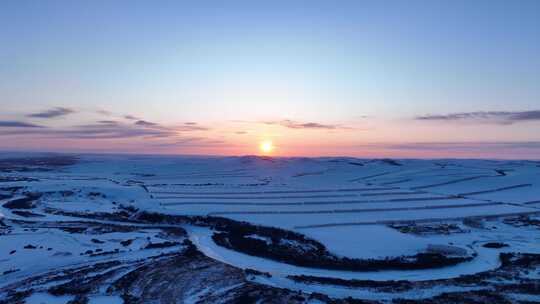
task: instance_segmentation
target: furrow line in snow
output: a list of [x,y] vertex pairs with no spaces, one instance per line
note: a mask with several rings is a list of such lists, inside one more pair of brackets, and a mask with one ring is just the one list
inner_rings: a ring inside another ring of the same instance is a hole
[[369,193],[363,193],[359,195],[364,196],[384,196],[401,195],[405,195],[424,194],[428,192],[422,191],[404,191],[402,192],[387,192]]
[[379,185],[388,186],[386,185],[391,185],[407,182],[412,181],[412,179],[408,178],[407,179],[403,179],[395,181],[382,183]]
[[329,223],[325,224],[304,225],[292,227],[296,229],[322,228],[326,227],[349,226],[381,225],[404,224],[413,224],[424,223],[439,222],[456,221],[465,219],[470,218],[487,218],[492,219],[512,216],[531,215],[539,215],[540,211],[527,211],[523,212],[504,213],[496,214],[491,214],[472,216],[449,217],[445,218],[430,218],[410,220],[389,220],[358,222]]
[[525,187],[529,187],[533,185],[531,184],[518,184],[520,185],[515,185],[511,186],[498,188],[480,191],[473,192],[463,193],[458,194],[458,196],[463,196],[474,195],[492,193],[497,192],[514,189]]
[[287,199],[310,198],[331,198],[352,197],[356,197],[356,194],[338,194],[334,195],[316,195],[284,196],[223,196],[225,197],[217,196],[156,196],[155,199],[210,199],[226,200],[230,200],[261,199]]
[[462,182],[467,181],[475,180],[475,179],[491,177],[495,177],[496,176],[488,175],[482,175],[478,176],[468,177],[465,178],[457,179],[439,183],[426,185],[421,186],[411,187],[412,190],[423,189],[441,186],[453,184]]
[[442,197],[411,198],[401,199],[371,200],[359,200],[337,201],[321,201],[289,202],[274,202],[270,203],[264,202],[218,202],[220,201],[212,202],[170,202],[160,203],[160,205],[165,206],[197,205],[234,205],[257,206],[285,206],[308,205],[325,205],[356,204],[379,203],[406,202],[412,202],[410,203],[419,202],[441,200],[454,200],[465,199],[460,197],[448,196],[444,196]]
[[444,209],[466,208],[475,207],[494,206],[499,205],[503,205],[506,203],[496,202],[490,203],[484,203],[462,204],[445,205],[435,206],[409,207],[387,208],[356,209],[327,210],[323,210],[289,211],[280,210],[274,211],[226,211],[214,212],[208,213],[209,216],[222,215],[230,215],[253,214],[259,215],[266,214],[328,214],[351,213],[363,213],[382,212],[405,211],[421,210]]
[[258,194],[262,195],[265,194],[284,194],[307,193],[315,193],[338,192],[353,192],[376,191],[381,191],[394,190],[401,189],[398,187],[375,187],[373,188],[349,188],[327,189],[300,190],[278,190],[260,191],[232,192],[192,192],[170,191],[151,191],[151,194],[168,194],[191,195],[229,195]]
[[392,171],[388,172],[385,172],[377,174],[375,174],[367,176],[357,178],[349,180],[349,182],[355,182],[363,180],[365,180],[381,176],[388,175],[394,173],[401,172],[399,171]]

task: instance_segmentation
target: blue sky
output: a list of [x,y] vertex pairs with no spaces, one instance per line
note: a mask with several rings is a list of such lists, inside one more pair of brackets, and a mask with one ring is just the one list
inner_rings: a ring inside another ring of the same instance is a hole
[[[283,146],[282,152],[300,150],[292,145],[299,137],[316,147],[322,142],[332,146],[320,154],[362,154],[352,147],[373,143],[458,142],[540,142],[537,118],[501,123],[510,116],[540,110],[540,1],[185,1],[7,1],[0,2],[0,79],[1,121],[24,121],[62,130],[130,115],[171,128],[191,122],[203,125],[208,130],[194,134],[178,133],[179,138],[202,138],[215,144],[200,153],[220,154],[253,152],[240,147],[257,146],[253,143],[268,137]],[[45,121],[32,119],[29,114],[56,108],[68,108],[74,112]],[[295,121],[296,126],[309,123],[348,127],[339,129],[311,128],[289,130],[286,123],[268,124],[277,121]],[[149,138],[112,148],[113,152],[138,147],[147,152],[155,151]],[[30,138],[49,139],[43,132],[25,132],[25,140],[1,148],[31,148]],[[504,112],[487,117],[479,115],[450,116],[439,120],[442,114]],[[180,153],[186,149],[195,153],[201,149],[185,144],[170,152]],[[110,117],[96,117],[96,112],[115,114]],[[406,131],[406,136],[395,136],[396,131]],[[428,120],[415,119],[426,115],[434,115]],[[177,137],[169,141],[156,144],[173,144]],[[83,146],[96,145],[87,139]]]

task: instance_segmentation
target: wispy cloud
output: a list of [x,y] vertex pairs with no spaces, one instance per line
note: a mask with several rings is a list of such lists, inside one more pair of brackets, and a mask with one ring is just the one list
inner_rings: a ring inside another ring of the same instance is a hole
[[[65,125],[61,126],[55,125],[37,124],[30,121],[25,121],[17,118],[0,120],[0,141],[9,142],[4,138],[12,138],[30,140],[62,140],[89,141],[112,140],[119,143],[137,143],[144,142],[140,145],[159,147],[158,145],[174,147],[207,146],[222,144],[222,141],[205,138],[204,134],[209,128],[194,121],[182,122],[175,124],[162,124],[129,115],[121,115],[101,109],[80,110],[97,114],[99,118],[94,121],[89,121],[73,125]],[[57,107],[46,111],[28,114],[25,116],[37,119],[50,119],[67,115],[76,111],[68,108]]]
[[327,130],[346,129],[350,129],[350,128],[343,126],[335,124],[326,124],[315,122],[300,122],[292,120],[287,119],[279,121],[267,121],[263,124],[272,125],[279,125],[286,128],[295,129],[312,129]]
[[536,141],[524,141],[520,142],[429,142],[413,143],[391,144],[381,145],[387,149],[400,150],[420,150],[441,151],[464,150],[506,149],[540,149],[540,142]]
[[165,130],[159,130],[144,128],[140,128],[127,125],[105,124],[98,123],[96,124],[82,125],[69,128],[59,129],[46,128],[42,129],[33,129],[3,130],[0,134],[0,136],[28,136],[53,137],[71,139],[109,139],[141,137],[167,137],[174,136],[176,133]]
[[160,147],[175,147],[192,146],[196,146],[200,147],[205,146],[217,146],[221,145],[225,143],[225,141],[221,140],[207,139],[209,138],[199,137],[185,137],[187,138],[183,138],[175,140],[174,142],[158,143],[153,144],[153,146]]
[[484,111],[468,112],[445,114],[430,114],[416,117],[415,120],[426,121],[465,121],[483,123],[490,123],[506,125],[522,122],[531,121],[540,121],[540,110],[534,110],[530,111]]
[[73,109],[61,107],[56,107],[54,108],[40,112],[28,114],[27,117],[36,118],[40,118],[44,119],[55,118],[68,115],[76,112]]
[[196,124],[183,124],[185,125],[180,125],[171,127],[171,129],[173,129],[180,132],[200,131],[206,131],[210,130],[210,128]]
[[11,128],[45,128],[42,126],[30,123],[18,121],[0,121],[0,127]]
[[139,118],[131,115],[124,115],[123,117],[128,120],[140,120]]
[[161,125],[157,123],[151,122],[144,120],[138,120],[133,124],[135,125],[143,128],[158,129],[165,131],[167,130],[173,132],[182,132],[201,131],[205,131],[209,130],[207,127],[201,126],[196,123],[192,122],[173,126],[167,126]]
[[369,155],[369,157],[379,157],[384,156],[402,158],[423,158],[427,157],[432,158],[472,158],[495,159],[538,159],[540,155],[540,141],[479,141],[457,142],[429,142],[381,143],[365,143],[344,147],[353,151],[360,151],[364,155]]
[[135,125],[145,127],[159,127],[159,124],[143,120],[137,120],[135,123]]
[[71,139],[113,139],[142,137],[143,138],[164,138],[175,139],[179,137],[181,133],[186,132],[207,130],[207,128],[196,125],[183,125],[170,127],[162,126],[158,124],[145,121],[138,121],[132,124],[127,124],[112,120],[102,120],[94,123],[61,128],[46,128],[41,126],[23,122],[15,121],[0,121],[0,127],[1,128],[0,136],[28,136],[51,137]]
[[117,121],[111,120],[102,120],[97,122],[101,124],[112,125],[117,125],[121,124]]

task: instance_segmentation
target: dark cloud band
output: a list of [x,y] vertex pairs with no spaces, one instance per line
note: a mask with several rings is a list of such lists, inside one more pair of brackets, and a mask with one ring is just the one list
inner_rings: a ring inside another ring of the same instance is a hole
[[530,111],[517,111],[513,112],[507,111],[487,111],[467,112],[447,114],[431,114],[422,116],[418,116],[414,119],[422,121],[467,121],[483,123],[508,124],[529,121],[540,121],[540,110],[534,110]]
[[43,128],[45,127],[41,126],[34,124],[24,122],[16,121],[0,121],[0,127],[11,128]]
[[55,118],[68,115],[69,114],[74,113],[75,111],[71,109],[62,107],[57,107],[46,111],[29,114],[26,116],[33,118],[41,118],[46,119],[51,118]]

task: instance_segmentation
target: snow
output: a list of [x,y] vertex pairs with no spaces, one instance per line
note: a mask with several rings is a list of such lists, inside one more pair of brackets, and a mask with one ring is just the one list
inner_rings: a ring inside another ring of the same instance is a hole
[[426,238],[401,233],[391,228],[379,225],[373,225],[371,226],[335,227],[308,229],[301,232],[307,236],[315,239],[329,246],[331,252],[340,256],[363,258],[382,258],[390,256],[413,255],[420,251],[424,250],[431,241]]
[[55,296],[45,293],[34,293],[27,298],[26,297],[25,303],[28,304],[65,304],[74,298],[74,296]]
[[93,297],[89,297],[89,301],[88,304],[121,304],[125,302],[118,296],[91,296]]
[[[324,244],[330,252],[342,257],[361,258],[387,258],[424,252],[429,244],[456,246],[478,254],[473,261],[446,268],[410,271],[350,272],[298,267],[243,254],[216,245],[211,239],[212,231],[199,227],[187,227],[193,242],[208,256],[240,268],[248,268],[271,273],[274,277],[265,279],[265,284],[289,287],[296,290],[317,291],[323,290],[329,294],[370,296],[365,292],[335,287],[310,286],[286,280],[286,275],[309,275],[349,279],[387,280],[391,279],[426,280],[455,277],[492,269],[499,265],[498,256],[499,252],[525,252],[540,253],[540,235],[535,227],[513,227],[503,223],[500,218],[515,214],[540,214],[540,205],[531,202],[540,201],[540,168],[537,163],[522,161],[450,160],[396,160],[399,165],[379,160],[339,158],[183,157],[105,155],[81,155],[77,164],[52,171],[1,173],[6,176],[38,179],[34,181],[0,183],[0,187],[24,186],[14,197],[23,196],[22,192],[43,192],[34,209],[25,210],[45,217],[28,218],[2,206],[6,201],[0,202],[0,217],[7,221],[34,220],[44,225],[82,220],[75,217],[51,214],[50,209],[77,212],[118,212],[125,206],[152,212],[186,215],[212,215],[295,231]],[[160,242],[158,230],[146,229],[127,233],[71,234],[60,229],[43,227],[25,230],[14,224],[9,234],[0,235],[0,273],[13,270],[17,271],[0,276],[0,286],[46,271],[109,259],[81,254],[88,250],[121,250],[113,257],[125,260],[134,260],[177,249],[139,250],[149,242]],[[464,233],[418,235],[400,232],[387,226],[394,222],[411,225],[452,223],[464,229]],[[28,303],[64,303],[69,299],[36,293],[27,299]],[[90,303],[113,303],[120,301],[116,296],[90,296]],[[464,227],[463,219],[477,216],[487,228]],[[486,249],[482,244],[495,241],[509,244],[508,248]],[[125,248],[119,242],[128,238],[134,242]],[[248,237],[269,241],[265,236],[249,235]],[[29,244],[36,245],[37,249],[24,249]],[[91,240],[95,238],[105,243],[99,245]]]
[[[0,273],[5,271],[14,270],[19,270],[3,276],[0,282],[0,287],[16,279],[55,268],[78,265],[118,257],[135,260],[142,257],[153,255],[157,253],[178,250],[174,247],[161,249],[150,249],[140,250],[151,242],[157,243],[165,241],[157,235],[159,230],[148,230],[123,233],[115,232],[96,235],[90,234],[80,234],[74,235],[58,229],[50,228],[32,229],[35,231],[25,231],[16,228],[12,233],[0,237]],[[86,251],[91,250],[95,253],[111,251],[119,249],[118,253],[102,256],[89,256]],[[128,246],[124,246],[119,243],[127,238],[134,241]],[[35,246],[35,249],[26,249],[27,245]],[[91,240],[95,239],[104,243],[96,243]]]

